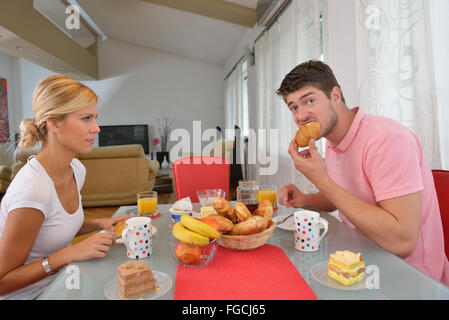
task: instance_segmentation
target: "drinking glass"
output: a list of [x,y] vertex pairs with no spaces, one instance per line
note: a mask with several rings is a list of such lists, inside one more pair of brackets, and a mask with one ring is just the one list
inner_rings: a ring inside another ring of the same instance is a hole
[[144,191],[146,192],[141,192],[137,193],[137,199],[138,215],[140,216],[144,215],[147,216],[152,216],[156,214],[157,213],[158,205],[157,192],[155,191]]
[[259,203],[264,200],[268,200],[272,203],[274,211],[278,209],[277,204],[277,187],[273,185],[262,185],[259,187],[258,196],[258,203]]
[[245,204],[250,212],[254,213],[258,206],[258,195],[259,187],[257,181],[253,180],[240,180],[236,189],[237,197],[237,201]]

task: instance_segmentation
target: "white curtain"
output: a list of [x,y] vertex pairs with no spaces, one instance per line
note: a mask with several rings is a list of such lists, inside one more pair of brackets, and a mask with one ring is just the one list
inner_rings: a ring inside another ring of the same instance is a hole
[[[360,105],[366,112],[395,119],[412,130],[416,134],[422,145],[426,156],[432,168],[442,168],[442,145],[448,153],[447,140],[449,136],[447,130],[447,116],[445,126],[439,126],[439,113],[437,103],[436,94],[431,22],[429,5],[435,0],[355,0],[356,56],[357,83],[359,90],[359,99]],[[434,34],[434,41],[448,43],[447,35],[443,38]],[[443,101],[439,101],[440,107],[442,103],[447,103],[447,98]],[[444,13],[447,21],[448,9]],[[444,167],[448,167],[446,154],[446,163]],[[444,75],[447,79],[447,68]],[[447,67],[447,55],[445,58]]]
[[244,135],[248,130],[248,105],[247,88],[245,80],[247,69],[246,71],[247,61],[244,57],[236,66],[229,76],[225,80],[224,87],[225,85],[225,122],[226,132],[222,132],[227,134],[224,138],[231,140],[235,139],[232,133],[236,124],[242,131]]
[[[441,160],[442,165],[440,169],[449,170],[449,110],[448,106],[449,102],[449,82],[447,78],[449,71],[449,21],[448,17],[449,11],[449,1],[445,0],[428,0],[431,29],[432,47],[432,55],[434,63],[434,68],[437,111],[437,115],[438,121],[436,125],[438,129]],[[433,168],[438,170],[438,167]]]
[[[288,146],[297,129],[290,111],[283,100],[275,93],[287,73],[300,63],[312,59],[319,59],[321,54],[320,27],[320,0],[293,0],[282,13],[277,20],[255,43],[255,54],[257,81],[258,129],[266,129],[265,135],[259,136],[258,145],[259,152],[272,159],[276,156],[278,169],[274,174],[266,175],[261,175],[261,164],[259,160],[255,175],[261,184],[268,184],[275,185],[279,188],[290,183],[296,184],[299,189],[307,193],[314,192],[315,188],[307,179],[294,168],[293,163],[288,153]],[[277,141],[270,140],[270,129],[277,133]]]

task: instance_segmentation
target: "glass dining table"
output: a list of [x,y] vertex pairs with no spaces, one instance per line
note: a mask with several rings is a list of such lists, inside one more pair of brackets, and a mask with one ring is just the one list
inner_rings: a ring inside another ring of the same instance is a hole
[[[267,243],[281,248],[314,292],[319,300],[356,300],[423,299],[449,299],[449,287],[433,279],[395,255],[385,250],[369,239],[341,222],[333,216],[324,212],[320,215],[327,220],[329,224],[327,235],[322,240],[318,251],[309,253],[298,251],[294,245],[294,232],[286,228],[276,228]],[[108,299],[105,295],[105,288],[116,276],[116,267],[129,260],[126,255],[126,247],[120,243],[116,243],[109,251],[105,258],[73,263],[60,270],[55,278],[37,299],[74,300],[95,300]],[[319,279],[316,272],[319,265],[323,265],[328,259],[329,255],[338,250],[348,250],[362,253],[366,266],[366,274],[363,286],[355,290],[328,285]],[[172,278],[173,284],[167,292],[157,299],[170,300],[174,299],[177,265],[168,248],[167,241],[171,235],[170,230],[171,217],[169,211],[170,205],[160,204],[158,208],[161,215],[153,220],[158,230],[153,239],[153,252],[149,258],[144,259],[151,269],[161,271],[167,274]],[[115,212],[113,216],[133,215],[137,206],[122,206]],[[292,213],[298,209],[286,208],[281,206],[273,215],[280,216]]]

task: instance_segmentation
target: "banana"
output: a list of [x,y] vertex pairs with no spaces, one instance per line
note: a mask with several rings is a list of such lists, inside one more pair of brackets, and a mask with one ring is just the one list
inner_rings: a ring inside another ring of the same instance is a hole
[[195,232],[207,237],[212,238],[218,238],[220,237],[220,233],[212,227],[209,225],[187,214],[185,214],[181,216],[180,221],[185,227]]
[[189,230],[185,228],[181,222],[177,222],[173,227],[172,233],[175,238],[190,244],[204,245],[209,243],[209,238],[198,233]]

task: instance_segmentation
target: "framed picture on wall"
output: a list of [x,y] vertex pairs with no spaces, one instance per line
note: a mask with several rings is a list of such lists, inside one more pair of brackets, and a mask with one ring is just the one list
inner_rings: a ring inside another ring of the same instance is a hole
[[8,114],[7,93],[7,83],[6,79],[2,78],[0,78],[0,143],[3,142],[7,142],[9,137],[9,127]]

